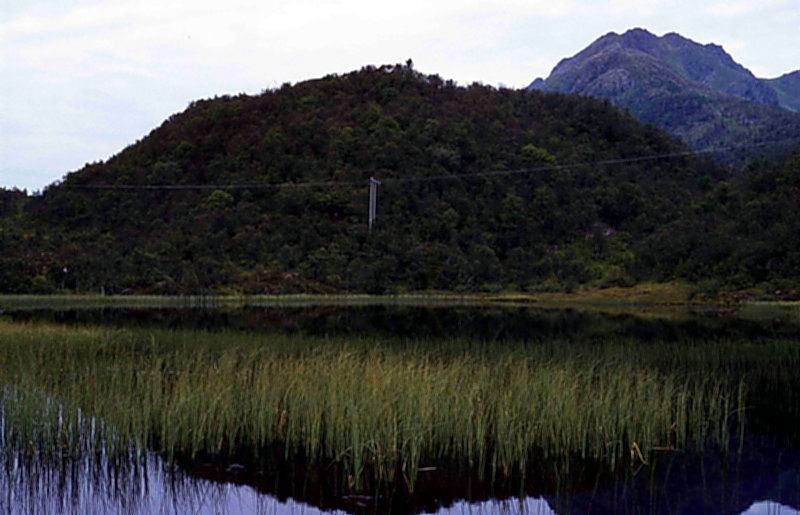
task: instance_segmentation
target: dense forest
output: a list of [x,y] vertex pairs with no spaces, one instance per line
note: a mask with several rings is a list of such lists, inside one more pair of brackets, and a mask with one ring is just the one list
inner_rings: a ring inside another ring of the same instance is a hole
[[[36,195],[0,189],[0,292],[213,293],[461,291],[543,291],[632,284],[642,281],[683,278],[710,288],[760,286],[790,290],[800,284],[800,220],[793,216],[800,198],[800,155],[780,163],[763,162],[738,173],[686,153],[687,148],[653,126],[643,125],[605,101],[559,94],[495,88],[479,84],[463,87],[434,75],[421,75],[410,64],[378,67],[280,87],[255,96],[223,97],[198,101],[108,161],[87,165]],[[379,178],[377,219],[371,234],[367,227],[368,178]]]

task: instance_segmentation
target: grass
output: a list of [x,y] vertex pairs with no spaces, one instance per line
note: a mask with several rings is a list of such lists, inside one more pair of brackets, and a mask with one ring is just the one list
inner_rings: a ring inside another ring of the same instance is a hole
[[361,338],[326,338],[250,333],[78,328],[0,321],[0,379],[2,415],[2,444],[4,451],[56,458],[102,452],[110,455],[153,450],[170,458],[177,455],[270,456],[278,450],[287,458],[335,465],[350,478],[352,490],[362,489],[364,482],[406,481],[412,488],[419,469],[447,462],[479,470],[524,470],[532,459],[591,459],[615,467],[666,449],[726,448],[743,428],[751,387],[772,389],[797,406],[795,395],[768,378],[793,381],[800,358],[797,346],[777,342],[757,345],[746,342],[703,342],[638,344],[631,341],[588,341],[580,344],[555,341],[520,342],[438,341]]
[[628,287],[589,288],[570,293],[562,292],[540,293],[504,293],[485,296],[490,299],[497,301],[519,301],[532,300],[542,303],[573,303],[639,305],[683,305],[690,304],[692,299],[692,286],[686,283],[676,282],[668,283],[641,283]]
[[165,296],[153,295],[103,295],[81,294],[41,295],[0,295],[0,308],[11,309],[49,308],[68,307],[72,309],[80,307],[198,307],[224,305],[293,305],[346,304],[351,305],[374,304],[417,304],[449,302],[481,305],[494,304],[527,304],[532,303],[557,306],[564,305],[585,305],[589,307],[650,306],[682,306],[700,304],[697,300],[692,301],[692,287],[684,283],[644,283],[629,287],[620,287],[581,290],[573,293],[551,292],[460,293],[441,291],[416,292],[384,295],[377,295],[353,293],[329,294],[223,295]]

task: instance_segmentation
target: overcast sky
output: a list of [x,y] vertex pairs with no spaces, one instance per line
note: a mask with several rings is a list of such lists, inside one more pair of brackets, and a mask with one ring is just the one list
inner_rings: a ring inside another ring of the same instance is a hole
[[502,2],[483,0],[412,0],[384,2],[377,0],[127,0],[0,0],[0,186],[37,190],[90,162],[104,160],[147,134],[171,114],[183,110],[191,100],[224,94],[255,93],[281,84],[355,70],[367,64],[391,64],[413,59],[416,69],[459,81],[523,87],[539,76],[546,76],[561,58],[573,55],[604,33],[642,27],[660,35],[672,30],[701,43],[718,42],[739,62],[761,77],[773,77],[800,68],[800,0],[647,0],[514,0]]

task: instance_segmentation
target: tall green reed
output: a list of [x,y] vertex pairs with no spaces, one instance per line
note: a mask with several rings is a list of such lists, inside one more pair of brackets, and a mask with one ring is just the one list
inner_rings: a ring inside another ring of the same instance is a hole
[[774,371],[774,355],[798,363],[798,353],[779,346],[754,348],[735,342],[636,345],[631,341],[543,342],[506,342],[403,340],[364,338],[318,338],[281,334],[67,328],[43,324],[0,323],[0,379],[4,448],[56,455],[148,449],[166,454],[235,456],[245,452],[267,456],[279,448],[287,460],[300,456],[312,462],[335,463],[348,473],[356,490],[364,479],[413,483],[420,468],[446,462],[482,470],[524,470],[530,459],[580,458],[602,461],[613,467],[628,460],[643,460],[656,449],[700,449],[708,445],[727,447],[734,428],[741,428],[747,403],[745,365],[738,352]]

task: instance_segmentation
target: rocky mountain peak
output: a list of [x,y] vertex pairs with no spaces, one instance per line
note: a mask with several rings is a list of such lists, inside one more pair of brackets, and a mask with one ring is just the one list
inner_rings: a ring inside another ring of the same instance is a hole
[[628,109],[642,120],[658,125],[697,146],[713,143],[730,144],[763,129],[764,133],[787,132],[781,126],[796,124],[789,111],[800,111],[800,72],[768,81],[758,78],[716,43],[701,44],[672,31],[660,37],[643,28],[634,28],[621,34],[611,32],[599,38],[574,56],[561,60],[547,79],[534,81],[529,87],[534,89],[592,96],[606,99],[617,105]]

